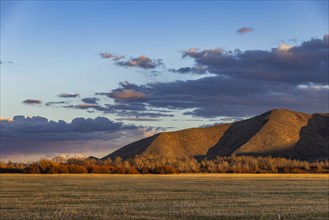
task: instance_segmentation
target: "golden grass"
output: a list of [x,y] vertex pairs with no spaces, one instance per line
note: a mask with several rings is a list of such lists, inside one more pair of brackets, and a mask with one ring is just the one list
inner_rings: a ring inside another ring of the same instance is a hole
[[329,174],[188,174],[166,175],[119,175],[85,174],[32,175],[10,174],[0,174],[0,203],[1,219],[278,219],[277,214],[281,215],[284,219],[327,219],[329,212]]

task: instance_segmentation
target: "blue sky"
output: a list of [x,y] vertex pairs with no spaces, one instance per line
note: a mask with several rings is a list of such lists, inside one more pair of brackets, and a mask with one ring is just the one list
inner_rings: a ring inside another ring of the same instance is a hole
[[[116,123],[133,124],[136,128],[128,139],[121,135],[116,136],[114,148],[150,133],[165,130],[173,130],[216,123],[221,123],[255,115],[272,108],[290,108],[294,110],[310,112],[327,111],[328,81],[324,73],[328,73],[328,64],[325,60],[328,56],[327,38],[328,30],[328,1],[192,1],[155,1],[5,1],[1,0],[1,118],[12,119],[15,115],[31,116],[40,116],[54,121],[63,120],[69,123],[77,117],[88,118],[104,117]],[[310,60],[315,61],[301,70],[297,68],[285,67],[282,58],[290,59],[279,47],[283,45],[298,48],[293,53],[301,59],[307,56],[298,52],[316,43],[325,45],[319,52],[319,59],[314,55]],[[27,153],[6,149],[2,152],[3,158],[26,158]],[[56,151],[56,145],[40,154],[31,150],[29,154],[37,156],[58,153],[72,153],[72,149]],[[259,60],[260,56],[249,56],[261,52],[266,52],[269,59],[264,67]],[[95,144],[98,155],[112,150]],[[100,53],[115,56],[125,56],[119,60],[101,57]],[[229,59],[233,59],[236,64],[231,66],[222,59],[224,55]],[[79,94],[76,98],[58,97],[62,94]],[[225,88],[230,82],[222,81],[227,78],[233,79],[231,88]],[[246,33],[240,34],[237,30],[244,27],[249,29]],[[83,98],[95,98],[93,103],[82,101]],[[87,144],[99,142],[101,139],[91,139]],[[265,91],[257,91],[252,88],[264,87]],[[272,56],[278,58],[277,63],[271,62]],[[94,152],[91,147],[81,153]],[[203,72],[195,72],[197,68],[203,68]],[[206,59],[210,53],[214,60]],[[255,91],[247,96],[245,91]],[[26,125],[36,121],[25,121]],[[272,103],[266,103],[270,96]],[[258,59],[254,64],[250,59]],[[233,52],[237,48],[241,53]],[[112,144],[114,139],[108,139]],[[10,148],[16,148],[13,143]],[[208,100],[204,104],[201,100]]]

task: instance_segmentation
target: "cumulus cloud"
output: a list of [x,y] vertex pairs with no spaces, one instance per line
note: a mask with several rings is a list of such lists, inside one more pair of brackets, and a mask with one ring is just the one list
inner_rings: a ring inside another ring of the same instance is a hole
[[[126,125],[120,122],[115,122],[103,117],[98,117],[94,119],[76,118],[69,123],[61,120],[56,122],[50,121],[46,118],[40,117],[32,117],[16,116],[11,120],[1,120],[1,150],[2,158],[8,158],[12,155],[19,154],[42,154],[44,155],[62,153],[93,153],[101,151],[106,151],[110,152],[114,148],[127,144],[126,138],[130,141],[143,137],[146,128],[139,127],[132,125]],[[114,143],[118,146],[113,146]]]
[[295,84],[300,84],[309,82],[318,83],[328,83],[328,43],[323,39],[313,39],[304,42],[299,46],[280,45],[278,48],[275,48],[270,51],[256,50],[248,50],[243,52],[239,50],[233,52],[229,51],[221,51],[219,54],[218,49],[210,50],[188,50],[182,53],[184,57],[188,56],[195,59],[196,63],[207,68],[208,72],[222,76],[233,78],[272,81]]
[[33,99],[27,99],[22,102],[22,103],[30,105],[38,105],[42,104],[42,101],[41,100]]
[[79,97],[79,94],[74,94],[66,93],[62,93],[58,95],[58,97],[63,98],[74,98]]
[[251,32],[253,32],[255,30],[251,27],[242,27],[240,28],[236,31],[240,34],[245,34]]

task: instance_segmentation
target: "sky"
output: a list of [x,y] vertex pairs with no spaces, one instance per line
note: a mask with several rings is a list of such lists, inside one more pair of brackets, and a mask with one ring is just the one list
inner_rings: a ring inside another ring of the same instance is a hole
[[132,141],[160,132],[232,122],[254,116],[275,108],[283,108],[310,113],[328,112],[328,32],[328,1],[129,1],[11,1],[1,0],[0,52],[1,88],[1,161],[31,161],[56,155],[104,156]]

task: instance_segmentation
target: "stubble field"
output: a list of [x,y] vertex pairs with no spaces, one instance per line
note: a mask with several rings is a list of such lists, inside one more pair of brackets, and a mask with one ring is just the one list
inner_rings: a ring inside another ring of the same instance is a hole
[[329,214],[329,174],[312,175],[270,174],[251,175],[243,174],[209,174],[165,175],[49,175],[36,175],[0,174],[0,202],[1,208],[0,219],[279,219],[278,214],[284,219],[327,219]]

